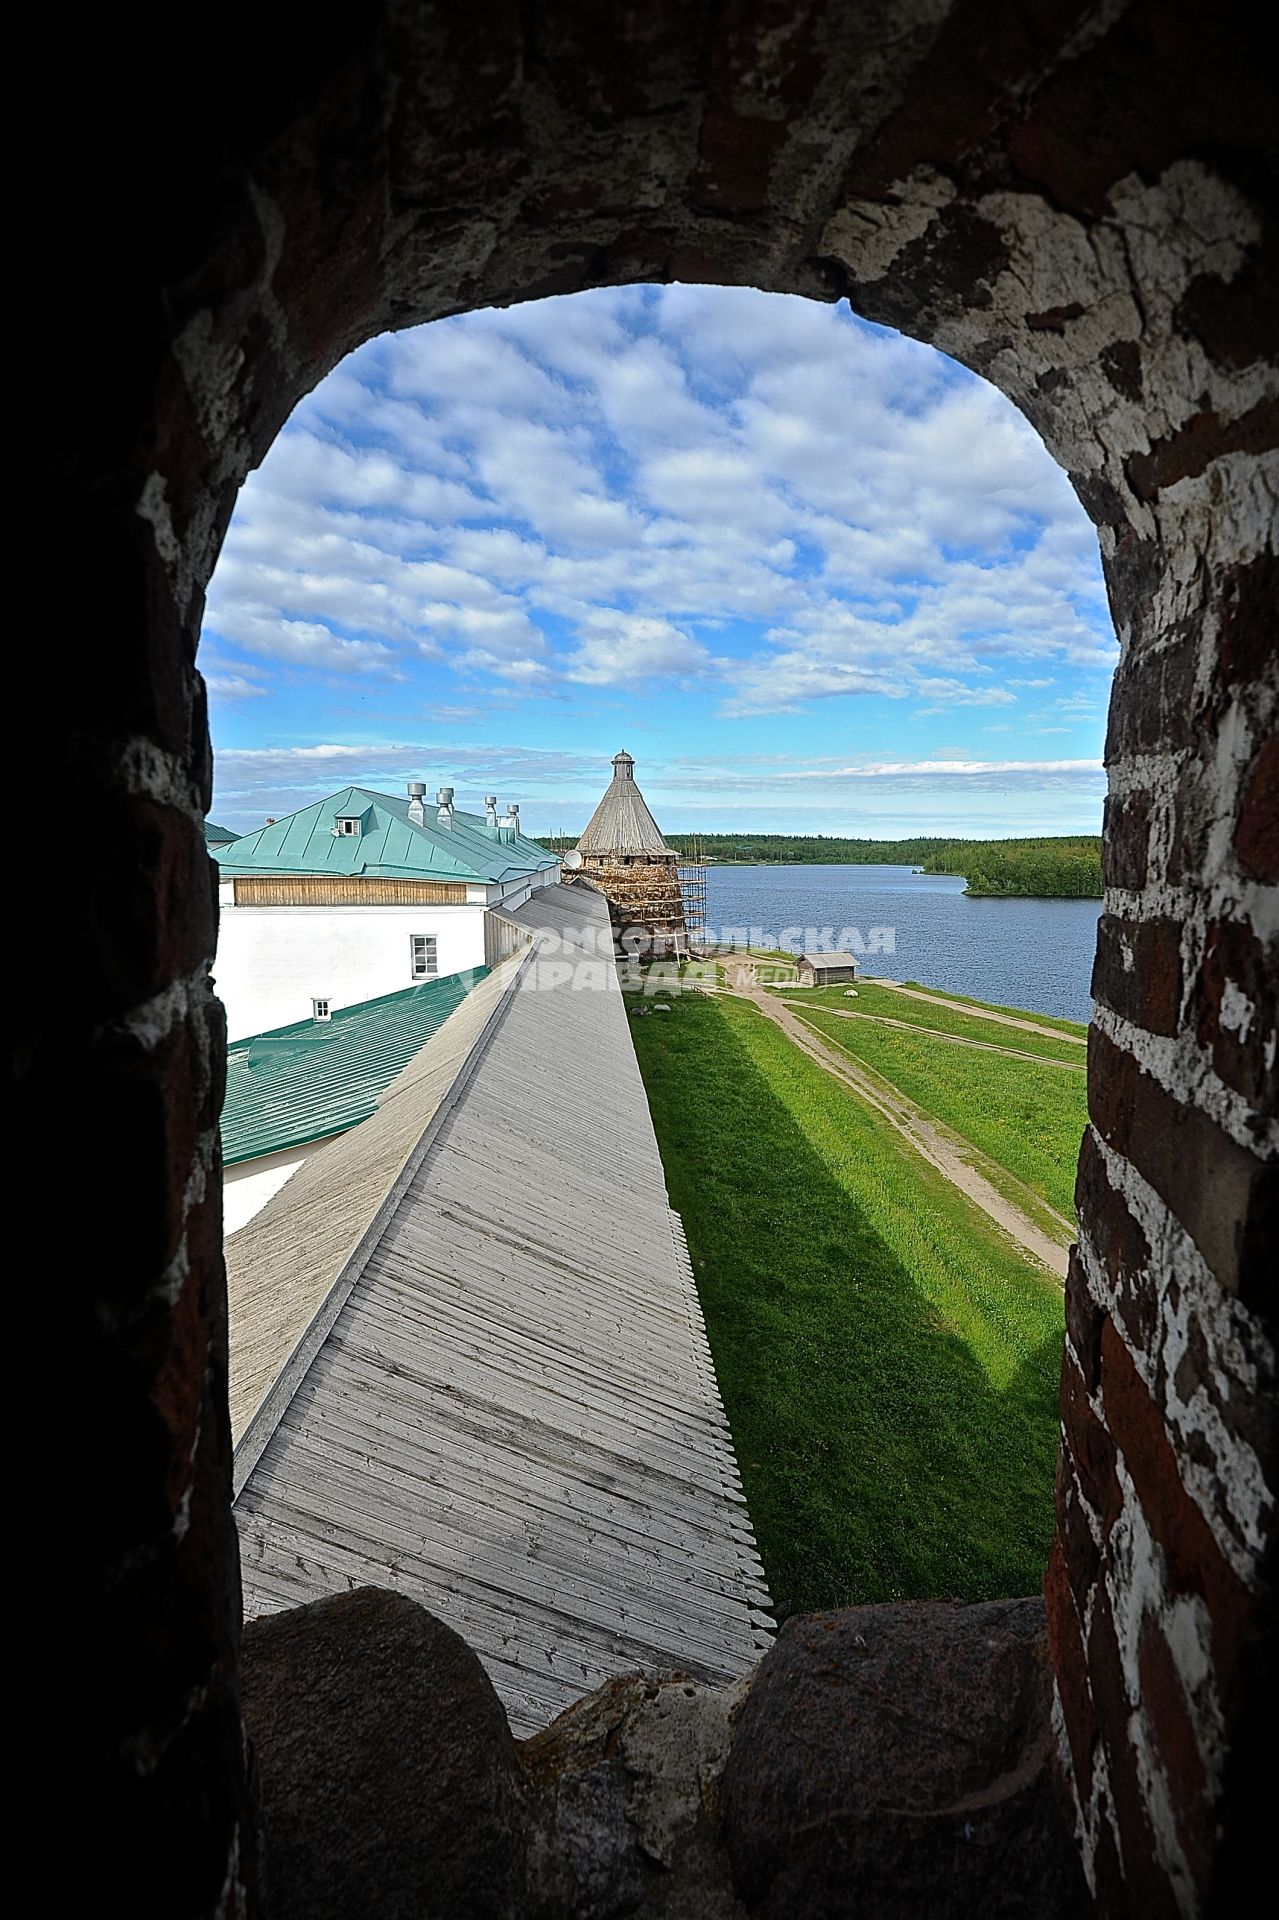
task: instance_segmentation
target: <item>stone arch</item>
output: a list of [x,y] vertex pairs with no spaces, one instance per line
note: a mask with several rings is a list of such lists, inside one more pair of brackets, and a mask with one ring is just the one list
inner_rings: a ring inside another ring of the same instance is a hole
[[41,860],[35,905],[50,942],[22,1042],[28,1202],[47,1223],[67,1220],[66,1113],[92,1113],[99,1144],[128,1140],[129,1152],[80,1156],[65,1247],[75,1294],[35,1300],[34,1349],[60,1355],[70,1417],[54,1439],[53,1486],[78,1488],[90,1520],[59,1538],[54,1564],[68,1724],[101,1820],[102,1873],[195,1911],[236,1911],[251,1901],[251,1834],[236,1689],[238,1575],[230,1514],[216,1124],[224,1036],[204,975],[216,931],[200,828],[210,759],[195,647],[205,586],[239,485],[298,398],[350,348],[380,331],[483,305],[626,280],[716,280],[835,298],[960,357],[1013,397],[1066,468],[1098,529],[1122,652],[1110,719],[1106,867],[1079,1249],[1069,1283],[1057,1540],[1047,1582],[1064,1756],[1089,1872],[1110,1911],[1191,1909],[1236,1869],[1272,1526],[1264,1199],[1272,1189],[1275,812],[1273,531],[1275,186],[1265,142],[1276,113],[1246,8],[1131,0],[1021,8],[995,0],[919,0],[856,10],[829,0],[666,0],[616,12],[566,0],[471,8],[389,1],[231,15],[199,64],[134,27],[84,25],[46,49],[43,185],[70,232],[47,289],[44,517],[34,542],[64,577],[73,551],[92,605],[60,608],[63,637],[35,658],[37,713],[56,717],[52,786],[93,830],[94,876],[69,892],[60,862]]

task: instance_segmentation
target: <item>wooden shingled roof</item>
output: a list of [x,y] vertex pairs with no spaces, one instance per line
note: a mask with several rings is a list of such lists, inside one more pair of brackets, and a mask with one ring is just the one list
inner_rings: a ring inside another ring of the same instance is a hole
[[585,855],[621,854],[632,856],[643,854],[672,854],[634,780],[634,759],[623,749],[613,759],[613,778],[578,841],[578,850]]
[[[371,1120],[319,1152],[230,1244],[232,1391],[238,1405],[236,1479],[245,1604],[250,1617],[367,1583],[405,1591],[463,1634],[486,1665],[518,1734],[533,1732],[585,1692],[622,1671],[678,1669],[720,1683],[746,1672],[773,1629],[679,1218],[671,1209],[615,969],[607,959],[607,904],[584,888],[549,888],[516,913],[538,942],[485,979],[416,1058]],[[247,1357],[257,1370],[251,1395],[235,1391]]]

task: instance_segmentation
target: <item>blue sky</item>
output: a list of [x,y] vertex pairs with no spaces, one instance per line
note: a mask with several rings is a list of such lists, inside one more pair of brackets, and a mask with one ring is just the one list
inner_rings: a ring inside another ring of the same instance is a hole
[[214,818],[243,830],[353,782],[401,792],[408,777],[455,786],[465,806],[490,789],[519,803],[530,831],[577,831],[625,745],[660,823],[673,830],[746,828],[862,835],[1099,831],[1105,706],[1116,653],[1093,531],[1062,473],[1010,402],[945,356],[834,307],[743,289],[675,287],[602,291],[470,315],[376,340],[346,360],[300,405],[243,491],[210,587],[200,663],[209,681],[216,770]]

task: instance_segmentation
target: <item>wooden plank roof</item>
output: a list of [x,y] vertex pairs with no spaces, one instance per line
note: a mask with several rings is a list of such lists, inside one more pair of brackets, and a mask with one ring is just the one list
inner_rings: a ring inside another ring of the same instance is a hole
[[584,854],[654,855],[671,853],[634,779],[634,759],[624,750],[614,756],[612,780],[578,840],[578,850]]
[[[744,1672],[767,1642],[772,1623],[678,1217],[672,1212],[609,946],[607,903],[585,889],[548,888],[513,916],[538,935],[538,945],[482,982],[398,1082],[399,1132],[386,1108],[335,1145],[339,1153],[379,1130],[384,1194],[350,1275],[340,1260],[311,1345],[296,1340],[300,1298],[316,1320],[320,1270],[354,1241],[357,1207],[346,1208],[322,1259],[314,1227],[307,1276],[299,1277],[286,1230],[345,1184],[335,1148],[324,1148],[241,1234],[232,1287],[232,1375],[272,1295],[273,1267],[286,1262],[298,1361],[264,1384],[259,1339],[256,1423],[241,1410],[236,1475],[246,1609],[255,1615],[366,1582],[406,1590],[463,1633],[486,1664],[518,1732],[529,1732],[602,1680],[623,1670],[677,1668],[720,1682]],[[404,1153],[405,1137],[426,1112],[426,1137]],[[363,1178],[365,1212],[376,1181]]]

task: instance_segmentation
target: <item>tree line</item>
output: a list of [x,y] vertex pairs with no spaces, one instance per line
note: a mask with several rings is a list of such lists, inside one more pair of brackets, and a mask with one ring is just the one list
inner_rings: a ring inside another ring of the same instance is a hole
[[[933,836],[889,840],[765,833],[666,834],[667,844],[683,856],[720,864],[795,864],[908,865],[929,873],[959,874],[967,880],[967,893],[981,897],[1063,897],[1101,899],[1100,836],[1067,836],[981,841]],[[539,843],[559,852],[576,846],[576,837],[557,836]]]

